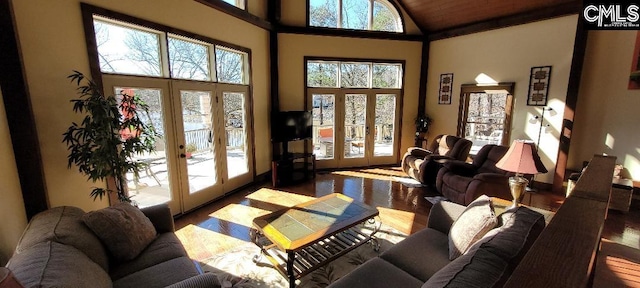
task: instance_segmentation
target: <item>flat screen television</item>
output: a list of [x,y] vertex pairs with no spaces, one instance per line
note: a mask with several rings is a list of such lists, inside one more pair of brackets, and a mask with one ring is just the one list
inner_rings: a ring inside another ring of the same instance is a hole
[[312,137],[312,115],[311,111],[280,111],[282,112],[277,112],[272,115],[271,131],[272,137],[272,142],[283,142],[307,139]]

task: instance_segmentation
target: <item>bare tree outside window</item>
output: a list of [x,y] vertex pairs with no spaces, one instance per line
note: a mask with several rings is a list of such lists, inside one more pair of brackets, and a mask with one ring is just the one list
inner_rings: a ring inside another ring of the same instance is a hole
[[312,87],[338,87],[337,83],[338,75],[338,63],[326,62],[315,62],[309,61],[307,64],[307,86]]
[[209,47],[204,45],[171,37],[168,37],[168,45],[169,58],[172,75],[172,77],[177,78],[197,80],[210,80],[209,56]]
[[243,58],[243,54],[225,49],[215,47],[216,63],[216,68],[218,81],[221,82],[239,84],[244,84],[243,78],[243,65],[244,63]]
[[392,32],[396,32],[400,30],[398,27],[396,17],[387,6],[382,4],[378,2],[374,2],[373,13],[373,17],[372,30]]
[[368,30],[369,6],[369,0],[342,0],[342,28],[364,30]]
[[338,21],[337,0],[311,0],[310,3],[309,14],[310,12],[309,19],[311,26],[321,27],[338,28]]
[[[309,25],[317,27],[339,28],[361,30],[370,30],[392,32],[402,32],[403,28],[400,22],[398,11],[386,0],[309,0]],[[341,11],[338,10],[338,4],[342,7]],[[373,19],[368,18],[372,15]]]
[[145,75],[153,75],[160,76],[161,74],[159,39],[158,35],[156,34],[146,32],[137,30],[129,29],[126,33],[126,37],[124,42],[129,49],[126,54],[127,58],[134,62],[139,69],[144,72]]
[[373,72],[372,87],[377,88],[400,88],[400,81],[399,77],[401,68],[401,66],[397,64],[373,64]]
[[101,71],[111,73],[120,73],[134,75],[157,76],[161,76],[161,72],[159,50],[159,38],[158,34],[153,33],[95,20],[94,23],[95,34]]
[[369,87],[369,72],[370,64],[368,63],[363,64],[357,63],[341,63],[341,87],[357,88],[364,88]]

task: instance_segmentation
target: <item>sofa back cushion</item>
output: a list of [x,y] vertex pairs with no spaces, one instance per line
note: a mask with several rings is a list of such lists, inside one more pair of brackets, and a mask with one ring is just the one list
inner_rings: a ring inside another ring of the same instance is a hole
[[12,272],[17,280],[25,287],[93,287],[97,288],[104,287],[112,287],[112,282],[108,275],[100,266],[90,259],[82,252],[71,246],[50,241],[46,241],[34,245],[24,250],[20,254],[16,254],[8,261],[7,266]]
[[497,173],[507,175],[511,173],[500,169],[496,167],[496,163],[505,155],[509,148],[509,147],[490,144],[482,147],[476,156],[473,161],[473,165],[477,168],[477,173]]
[[452,225],[448,235],[449,243],[449,260],[453,260],[464,253],[488,232],[496,226],[498,222],[490,197],[483,195],[471,202],[460,216]]
[[490,231],[463,255],[433,275],[422,287],[426,288],[441,287],[502,287],[520,261],[543,230],[545,225],[544,216],[539,213],[525,207],[518,207],[501,215],[503,225]]
[[133,259],[139,255],[156,237],[157,233],[150,219],[143,214],[140,209],[127,203],[120,203],[113,206],[86,213],[82,218],[84,222],[103,242],[113,257],[120,261],[128,261]]
[[36,244],[48,241],[52,241],[72,246],[83,253],[106,271],[109,271],[109,259],[106,251],[103,245],[94,233],[82,222],[81,217],[86,213],[81,209],[76,207],[66,206],[62,206],[49,209],[38,214],[32,218],[22,235],[16,248],[15,253],[20,254]]

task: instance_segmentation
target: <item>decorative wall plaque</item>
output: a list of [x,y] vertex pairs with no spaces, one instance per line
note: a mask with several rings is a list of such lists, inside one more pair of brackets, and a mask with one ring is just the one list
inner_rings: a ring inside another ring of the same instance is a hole
[[541,66],[539,67],[532,67],[531,71],[529,87],[527,105],[532,106],[546,106],[547,102],[548,91],[550,82],[551,66]]
[[440,86],[438,104],[447,104],[447,105],[451,104],[452,89],[453,81],[453,73],[447,73],[445,74],[441,74],[440,77]]

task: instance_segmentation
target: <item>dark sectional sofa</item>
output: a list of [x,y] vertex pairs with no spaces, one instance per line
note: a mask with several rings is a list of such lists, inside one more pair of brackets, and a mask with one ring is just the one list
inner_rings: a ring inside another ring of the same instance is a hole
[[545,227],[544,215],[524,207],[508,210],[498,216],[498,226],[490,231],[470,248],[468,252],[452,261],[449,260],[448,232],[451,226],[464,210],[465,206],[449,202],[441,202],[434,205],[429,215],[427,227],[400,242],[376,258],[372,259],[329,286],[333,288],[343,287],[347,288],[362,287],[401,287],[405,288],[418,287],[502,287],[520,261]]

